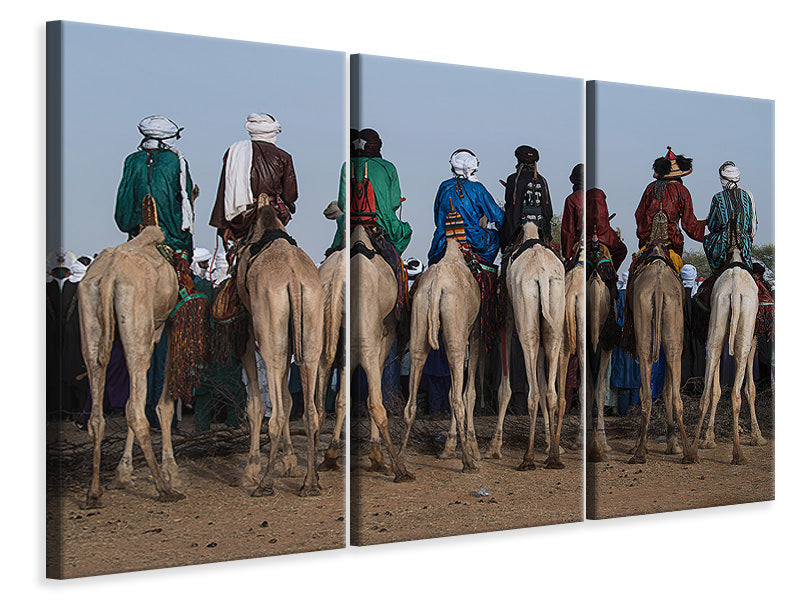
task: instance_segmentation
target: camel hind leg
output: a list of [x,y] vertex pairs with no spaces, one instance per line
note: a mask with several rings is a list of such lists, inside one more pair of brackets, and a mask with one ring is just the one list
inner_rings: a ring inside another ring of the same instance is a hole
[[[347,392],[346,377],[342,377],[343,371],[339,370],[339,390],[336,397],[335,404],[335,418],[331,441],[325,452],[325,457],[322,463],[318,467],[318,471],[339,470],[338,459],[341,454],[341,434],[346,412],[346,398]],[[323,389],[327,391],[327,383]],[[322,422],[319,427],[322,428]]]
[[528,393],[527,400],[529,416],[529,434],[528,445],[522,461],[517,467],[517,471],[531,470],[535,470],[535,451],[534,447],[536,423],[540,393],[538,388],[537,365],[539,345],[537,339],[524,341],[521,339],[525,363],[528,382]]
[[320,495],[320,486],[316,463],[316,451],[319,435],[318,424],[318,415],[315,404],[315,392],[317,369],[317,361],[310,361],[300,365],[300,369],[305,406],[304,414],[307,442],[307,467],[306,476],[299,493],[300,497]]
[[[105,418],[103,414],[103,402],[106,372],[106,367],[96,362],[86,361],[89,377],[90,388],[92,396],[92,404],[91,413],[87,425],[89,436],[93,444],[93,456],[91,480],[85,503],[85,508],[99,508],[103,507],[102,497],[103,491],[100,483],[101,447],[105,431]],[[132,448],[131,429],[129,428],[129,436]]]
[[260,433],[265,410],[260,391],[256,359],[254,338],[251,332],[248,338],[244,354],[240,357],[248,382],[248,400],[246,408],[250,433],[250,445],[248,457],[240,485],[245,489],[256,488],[260,480],[261,468]]
[[510,360],[511,336],[513,329],[511,322],[507,320],[501,332],[501,349],[502,355],[501,359],[503,372],[498,393],[498,414],[496,427],[488,449],[485,458],[490,459],[501,459],[502,455],[503,425],[506,412],[511,396],[510,378],[508,361]]
[[[182,486],[179,469],[174,456],[172,440],[172,423],[175,407],[175,403],[169,395],[169,383],[171,375],[171,364],[168,351],[165,368],[166,377],[156,409],[157,414],[161,428],[162,440],[162,460],[161,469],[165,479],[173,488]],[[155,338],[159,340],[161,336],[156,334]]]
[[274,468],[281,439],[288,420],[285,408],[286,404],[284,399],[285,381],[288,376],[288,365],[282,360],[277,360],[271,356],[266,360],[268,388],[272,405],[272,413],[268,422],[268,427],[270,442],[269,456],[266,469],[258,485],[251,495],[255,497],[274,495],[272,468]]
[[410,327],[409,354],[410,367],[409,372],[409,394],[404,411],[405,430],[400,450],[400,456],[404,456],[410,435],[411,429],[415,420],[417,408],[417,395],[424,365],[430,350],[427,332],[427,306],[422,303],[424,299],[417,296],[412,307],[412,311]]
[[467,374],[467,378],[465,384],[464,401],[466,414],[466,433],[467,443],[472,457],[476,460],[480,460],[480,454],[476,438],[474,423],[474,413],[477,395],[476,390],[476,372],[478,368],[481,341],[480,340],[480,328],[478,323],[476,323],[470,336]]
[[[283,398],[284,404],[283,413],[285,417],[281,435],[283,447],[282,464],[283,468],[282,477],[295,477],[299,476],[299,471],[296,454],[293,447],[290,434],[290,420],[293,404],[293,400],[288,385],[288,376],[284,381],[284,387]],[[311,405],[316,414],[316,405],[313,401]],[[304,405],[304,422],[306,409]],[[287,373],[291,366],[287,365]],[[302,390],[306,390],[305,385]]]
[[745,390],[745,395],[749,405],[751,421],[751,434],[750,445],[755,446],[766,445],[768,442],[762,435],[760,428],[757,421],[755,409],[755,396],[756,396],[753,372],[753,363],[757,347],[757,341],[754,336],[751,346],[750,353],[747,360],[747,366]]

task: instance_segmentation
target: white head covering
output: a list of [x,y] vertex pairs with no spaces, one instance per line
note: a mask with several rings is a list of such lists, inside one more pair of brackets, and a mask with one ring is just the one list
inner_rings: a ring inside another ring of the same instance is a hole
[[738,183],[740,179],[740,172],[733,162],[728,161],[722,165],[719,170],[720,179],[723,189],[732,189],[738,187]]
[[143,149],[163,149],[171,151],[176,154],[179,160],[180,170],[179,180],[182,202],[182,230],[193,234],[194,211],[187,190],[187,163],[182,153],[173,146],[180,137],[180,133],[184,129],[179,127],[171,120],[162,116],[154,115],[146,117],[140,121],[138,128],[144,138],[139,147]]
[[251,141],[263,141],[275,144],[277,136],[282,130],[281,124],[274,119],[271,115],[264,113],[252,113],[248,115],[245,127],[250,134]]
[[680,269],[680,274],[684,288],[692,288],[692,295],[695,294],[698,286],[696,282],[697,274],[697,268],[690,264],[686,264]]
[[209,275],[211,280],[215,285],[219,285],[222,281],[228,277],[229,266],[223,252],[219,252],[216,256]]
[[479,162],[476,156],[469,150],[458,150],[451,155],[450,160],[451,169],[456,177],[464,178],[477,183],[478,180],[475,174],[479,166]]
[[69,268],[70,272],[68,279],[71,282],[76,283],[80,282],[83,278],[85,274],[87,269],[85,265],[79,261],[75,261]]
[[418,258],[410,257],[405,263],[407,271],[409,277],[413,277],[418,275],[422,273],[424,269],[423,263]]
[[626,289],[628,279],[629,275],[629,271],[626,271],[619,275],[617,285],[618,290]]
[[193,260],[191,267],[192,272],[197,276],[201,278],[205,278],[209,271],[209,267],[201,267],[198,263],[205,261],[211,261],[212,255],[210,251],[201,247],[199,247],[194,249]]
[[252,154],[252,141],[259,141],[275,144],[278,133],[282,132],[282,127],[271,115],[264,113],[251,113],[247,118],[245,125],[246,130],[250,133],[250,140],[238,141],[231,145],[227,152],[224,175],[225,179],[224,197],[225,217],[228,222],[245,211],[247,207],[254,202],[251,184]]

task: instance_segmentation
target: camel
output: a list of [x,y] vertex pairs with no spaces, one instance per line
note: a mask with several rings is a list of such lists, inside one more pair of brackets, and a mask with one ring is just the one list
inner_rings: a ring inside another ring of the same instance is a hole
[[[320,422],[320,431],[322,431],[325,417],[325,399],[329,381],[331,367],[336,359],[337,352],[345,320],[346,270],[346,255],[343,249],[331,254],[323,261],[318,270],[324,293],[324,346],[320,361],[317,382],[317,406]],[[318,467],[320,471],[339,470],[337,460],[341,453],[340,446],[341,433],[346,409],[346,378],[342,378],[336,400],[336,415],[331,442],[326,450],[324,460]]]
[[[596,353],[599,345],[600,331],[610,312],[614,310],[611,294],[607,286],[600,277],[596,270],[590,277],[587,286],[587,293],[586,302],[588,309],[589,339],[592,346],[592,351]],[[612,450],[607,441],[604,422],[604,409],[606,398],[606,380],[605,376],[611,359],[611,351],[600,348],[600,362],[596,380],[591,391],[597,413],[596,435],[598,439],[598,443],[604,452],[608,452]],[[591,455],[590,459],[593,463],[595,458],[602,461],[606,457]],[[587,400],[587,415],[591,409],[592,402]]]
[[372,470],[384,471],[384,465],[380,442],[381,436],[387,446],[395,482],[411,481],[415,478],[406,468],[403,459],[399,456],[391,439],[388,426],[388,417],[382,400],[381,381],[382,372],[396,334],[397,319],[394,313],[397,295],[397,282],[391,267],[376,252],[364,227],[358,224],[351,233],[350,267],[351,279],[351,296],[350,371],[361,365],[365,372],[368,386],[367,404],[371,419],[370,461]]
[[[477,472],[475,460],[480,458],[474,431],[473,412],[476,398],[475,379],[479,353],[480,326],[479,321],[481,298],[478,284],[466,264],[456,239],[451,237],[447,240],[445,252],[441,260],[429,268],[419,279],[413,301],[411,319],[409,397],[404,413],[406,426],[401,452],[405,451],[417,409],[416,397],[424,364],[431,349],[439,349],[439,334],[440,328],[451,375],[449,399],[452,414],[451,425],[445,446],[439,458],[454,458],[457,439],[462,443],[462,472]],[[464,365],[469,353],[467,380],[465,388]]]
[[[249,246],[240,257],[237,275],[237,293],[252,318],[252,326],[245,351],[241,359],[248,380],[249,395],[247,409],[251,442],[241,486],[252,489],[251,495],[257,497],[274,494],[272,473],[282,434],[285,452],[293,459],[288,427],[291,399],[288,393],[288,375],[292,354],[299,368],[304,400],[304,421],[307,438],[307,468],[305,478],[299,492],[300,497],[320,495],[320,488],[316,462],[316,450],[319,433],[319,417],[315,401],[318,368],[323,342],[323,309],[324,295],[315,264],[302,250],[285,239],[285,229],[270,205],[259,200],[259,212],[250,239],[259,240],[265,232],[276,234],[276,238],[252,259]],[[257,344],[265,363],[269,396],[273,405],[269,422],[270,450],[266,470],[260,478],[261,467],[260,434],[264,408],[259,391],[255,355]],[[285,464],[284,475],[290,474],[296,461],[292,460]]]
[[646,440],[652,405],[650,376],[653,363],[658,359],[659,349],[663,346],[666,364],[664,391],[664,400],[667,416],[667,443],[666,454],[679,454],[673,417],[677,422],[683,447],[683,464],[698,462],[697,455],[688,440],[683,421],[683,404],[680,392],[681,355],[683,343],[683,290],[681,281],[668,265],[666,255],[661,244],[655,244],[652,254],[658,258],[643,266],[628,294],[627,301],[632,302],[637,355],[639,360],[641,379],[640,395],[641,403],[641,429],[639,439],[633,450],[633,455],[629,462],[634,465],[646,463]]
[[[749,403],[751,416],[751,445],[766,445],[757,422],[755,411],[755,386],[753,381],[752,366],[756,348],[754,332],[759,303],[757,286],[749,272],[737,265],[723,271],[714,284],[710,304],[711,311],[707,344],[707,356],[700,416],[695,435],[693,447],[697,450],[703,422],[710,402],[711,413],[702,448],[712,448],[716,446],[714,439],[714,417],[721,392],[719,382],[719,363],[724,341],[727,333],[729,353],[734,357],[736,368],[731,397],[733,413],[733,453],[732,464],[747,464],[741,450],[738,427],[742,382],[747,378],[745,394]],[[743,262],[739,249],[734,249],[728,263]]]
[[[586,316],[585,294],[584,290],[585,284],[584,251],[582,242],[579,247],[577,261],[574,267],[565,274],[565,287],[566,291],[565,306],[564,335],[559,362],[558,383],[558,390],[559,398],[566,400],[566,383],[568,367],[570,358],[573,354],[577,354],[580,376],[580,384],[578,397],[583,403],[585,388],[585,356],[584,351]],[[578,427],[575,441],[570,445],[571,449],[580,449],[582,445],[582,427]]]
[[[171,428],[174,405],[168,394],[169,385],[166,380],[157,408],[162,434],[162,468],[159,469],[151,443],[150,426],[145,416],[147,389],[147,375],[154,345],[161,337],[170,314],[178,300],[178,280],[174,269],[157,250],[156,245],[164,241],[164,234],[157,226],[143,228],[137,237],[114,248],[104,250],[90,266],[78,287],[78,303],[80,320],[82,352],[87,369],[92,397],[91,415],[88,422],[88,431],[94,447],[91,483],[86,497],[86,509],[103,507],[100,478],[101,445],[105,430],[103,404],[106,370],[117,328],[123,347],[130,377],[130,395],[126,407],[127,437],[122,458],[117,468],[113,486],[124,488],[132,485],[132,450],[135,437],[142,449],[160,500],[168,502],[183,499],[184,495],[174,489],[178,482],[178,468],[173,455]],[[167,363],[165,372],[168,381],[171,367]]]
[[[535,470],[534,453],[535,423],[542,396],[546,401],[546,411],[543,405],[548,441],[548,457],[545,462],[545,468],[564,468],[564,463],[560,459],[560,437],[566,398],[559,398],[556,389],[556,379],[564,333],[565,307],[566,296],[564,266],[553,252],[541,244],[535,244],[511,261],[507,269],[506,282],[513,311],[512,317],[517,329],[524,354],[529,387],[528,404],[530,419],[529,444],[518,470]],[[501,458],[501,453],[503,421],[511,394],[509,378],[504,374],[499,395],[500,408],[497,427],[486,458]],[[538,240],[538,230],[533,222],[525,220],[523,224],[523,243],[532,240]],[[537,365],[541,346],[546,364],[546,376]],[[544,390],[539,388],[539,378],[545,378],[547,383]],[[506,351],[510,346],[510,335],[506,335]]]

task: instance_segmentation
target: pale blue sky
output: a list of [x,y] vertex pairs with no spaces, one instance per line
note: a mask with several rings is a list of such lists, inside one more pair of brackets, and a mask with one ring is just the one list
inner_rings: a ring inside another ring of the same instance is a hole
[[275,116],[284,128],[276,143],[293,155],[299,190],[298,210],[288,229],[314,261],[320,261],[335,232],[335,224],[322,216],[323,207],[337,198],[339,170],[345,157],[345,53],[73,23],[64,23],[63,37],[64,85],[63,94],[64,170],[63,193],[63,247],[85,255],[126,240],[113,221],[115,197],[124,159],[142,140],[136,126],[142,117],[161,113],[185,128],[178,145],[188,160],[191,176],[202,190],[196,204],[195,245],[214,249],[215,231],[207,225],[216,195],[223,154],[231,143],[248,137],[243,123],[250,112],[266,112]]
[[[652,181],[652,162],[665,154],[669,144],[675,153],[693,158],[693,172],[682,179],[692,195],[695,214],[698,219],[706,219],[713,195],[721,189],[718,172],[719,165],[728,160],[735,162],[741,173],[740,186],[754,194],[759,224],[755,242],[761,244],[774,242],[775,201],[774,194],[774,101],[604,82],[596,82],[597,170],[594,181],[590,170],[588,184],[600,187],[606,193],[609,213],[617,213],[611,225],[620,228],[630,253],[637,249],[634,214],[646,186]],[[685,235],[685,247],[702,251],[702,244],[692,241]]]
[[478,177],[499,204],[503,202],[504,190],[499,181],[515,171],[514,149],[524,143],[536,147],[540,153],[539,169],[548,181],[555,213],[562,214],[565,197],[572,192],[569,175],[574,165],[583,160],[583,80],[362,55],[358,58],[361,62],[361,127],[376,128],[383,140],[382,156],[397,166],[402,194],[407,198],[402,210],[402,218],[412,224],[413,236],[403,258],[418,257],[426,263],[433,232],[433,204],[439,184],[450,177],[449,156],[457,148],[468,148],[477,154],[480,162]]

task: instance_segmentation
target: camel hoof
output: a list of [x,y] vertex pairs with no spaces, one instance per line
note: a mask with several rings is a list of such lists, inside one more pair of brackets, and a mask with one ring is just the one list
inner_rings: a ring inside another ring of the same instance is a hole
[[456,457],[455,452],[454,450],[444,450],[438,454],[437,457],[440,460],[445,460],[452,459]]
[[301,497],[313,497],[321,495],[321,491],[319,486],[304,486],[300,490],[298,495]]
[[750,445],[753,446],[763,446],[768,444],[768,441],[760,435],[756,436],[752,436],[751,438]]
[[382,462],[377,461],[371,458],[370,460],[371,464],[367,471],[374,472],[387,472],[388,468],[386,464]]
[[284,457],[282,461],[283,465],[283,471],[282,476],[286,478],[297,477],[303,474],[299,473],[297,465],[297,459],[295,455],[290,455]]
[[641,455],[634,455],[628,462],[628,464],[645,464],[646,460],[645,456]]
[[253,497],[258,497],[271,496],[275,494],[274,490],[271,486],[267,488],[261,487],[259,484],[253,491],[250,495]]
[[104,506],[101,496],[93,497],[87,496],[84,506],[85,509],[94,509],[103,508]]
[[502,459],[502,455],[500,451],[498,450],[490,450],[485,454],[484,459],[494,460],[498,460]]
[[185,499],[185,495],[178,491],[173,489],[173,490],[164,491],[159,493],[157,501],[166,503],[175,502]]
[[[611,453],[613,450],[613,448],[607,443],[606,443],[602,445],[603,450],[607,453]],[[580,449],[578,448],[577,448],[575,449]]]
[[536,466],[533,460],[525,460],[516,467],[516,471],[531,471],[536,469]]
[[626,453],[631,454],[635,454],[637,447],[638,446],[636,446],[629,448],[626,452]]
[[736,457],[734,456],[731,462],[732,465],[746,465],[748,461],[742,456]]
[[479,472],[479,468],[477,466],[473,465],[463,465],[461,472],[464,473],[475,473]]
[[115,489],[126,490],[133,489],[134,485],[133,480],[129,477],[125,478],[121,478],[117,475],[108,486],[108,489]]
[[716,445],[715,441],[706,439],[699,444],[700,449],[712,449],[716,448],[717,445]]
[[399,483],[413,481],[415,480],[415,476],[407,471],[403,471],[395,474],[394,483]]
[[547,469],[561,469],[566,468],[564,464],[560,459],[548,457],[545,462],[544,467]]
[[673,446],[668,445],[665,451],[665,455],[676,455],[681,453],[682,451],[679,445],[671,445]]
[[338,471],[340,468],[337,459],[329,456],[326,456],[322,462],[318,467],[318,471]]
[[690,453],[684,455],[681,461],[682,464],[698,464],[700,463],[698,455],[695,453]]

